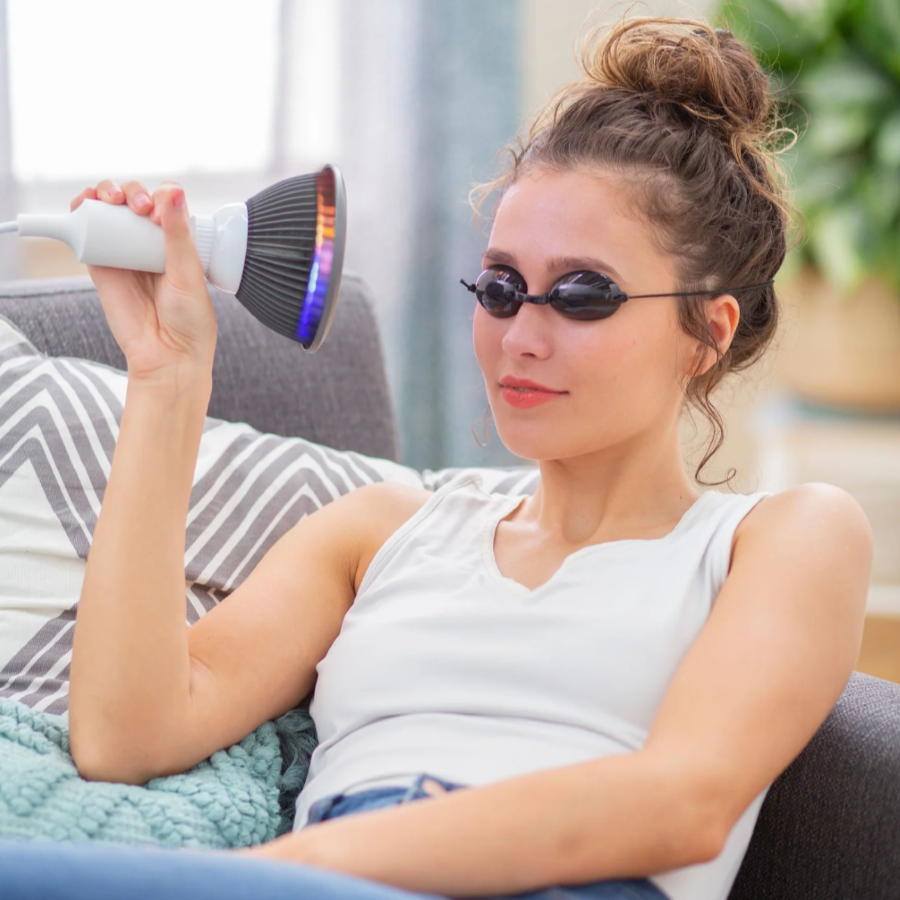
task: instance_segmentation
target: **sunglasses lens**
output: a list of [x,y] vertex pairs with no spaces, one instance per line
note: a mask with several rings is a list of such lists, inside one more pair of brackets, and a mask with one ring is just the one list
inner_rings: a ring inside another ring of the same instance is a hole
[[[581,270],[565,276],[555,283],[549,295],[550,304],[565,317],[578,320],[596,320],[605,318],[613,314],[627,297],[611,279],[600,273]],[[496,266],[481,272],[475,284],[476,298],[488,313],[499,318],[515,316],[524,301],[522,297],[527,295],[527,287],[521,275],[513,269],[500,266]]]
[[581,320],[594,320],[606,318],[614,313],[625,299],[625,295],[611,279],[599,272],[573,272],[556,283],[551,293],[551,305],[569,318]]
[[476,297],[483,307],[492,315],[498,317],[510,317],[515,315],[521,305],[518,295],[525,292],[526,288],[523,280],[519,274],[513,270],[498,268],[494,268],[483,271],[476,282]]

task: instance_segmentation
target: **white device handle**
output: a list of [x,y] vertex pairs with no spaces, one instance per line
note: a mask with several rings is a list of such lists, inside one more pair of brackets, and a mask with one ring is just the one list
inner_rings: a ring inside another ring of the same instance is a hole
[[[97,200],[86,199],[75,211],[64,215],[22,214],[17,217],[19,235],[55,238],[67,243],[79,261],[88,264],[158,273],[165,271],[165,249],[162,229],[146,216],[140,216],[125,205],[114,205]],[[216,224],[212,217],[191,216],[191,230],[205,272],[208,272],[216,231]]]

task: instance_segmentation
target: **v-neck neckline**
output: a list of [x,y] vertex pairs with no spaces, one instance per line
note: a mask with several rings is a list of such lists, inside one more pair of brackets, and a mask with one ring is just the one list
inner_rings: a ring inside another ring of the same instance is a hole
[[524,596],[532,596],[541,592],[553,583],[570,560],[595,552],[608,552],[612,549],[627,547],[660,545],[671,540],[680,533],[695,516],[709,494],[716,493],[710,490],[700,495],[684,513],[671,531],[661,537],[648,539],[632,538],[601,542],[585,546],[566,555],[555,571],[541,584],[534,588],[530,588],[513,578],[502,574],[497,563],[494,548],[496,533],[501,521],[513,512],[527,499],[529,495],[519,495],[506,498],[500,507],[487,515],[482,530],[482,558],[489,575],[497,582]]

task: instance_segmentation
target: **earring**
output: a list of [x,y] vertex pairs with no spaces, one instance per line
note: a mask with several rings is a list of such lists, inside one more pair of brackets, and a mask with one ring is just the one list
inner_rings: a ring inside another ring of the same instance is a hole
[[482,419],[482,429],[484,433],[484,437],[483,442],[479,440],[476,432],[474,423],[470,426],[475,440],[479,447],[483,448],[487,445],[489,437],[488,432],[488,418],[491,414],[491,410],[490,405],[488,405]]

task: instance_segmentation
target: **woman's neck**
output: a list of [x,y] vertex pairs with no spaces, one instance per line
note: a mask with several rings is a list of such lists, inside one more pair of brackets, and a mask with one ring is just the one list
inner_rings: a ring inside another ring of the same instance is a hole
[[632,538],[652,539],[668,533],[698,498],[699,494],[692,485],[681,460],[677,426],[664,435],[643,436],[638,440],[578,457],[540,461],[541,483],[536,493],[519,510],[515,518],[518,523],[532,526],[550,539],[565,545],[577,546],[605,541]]

